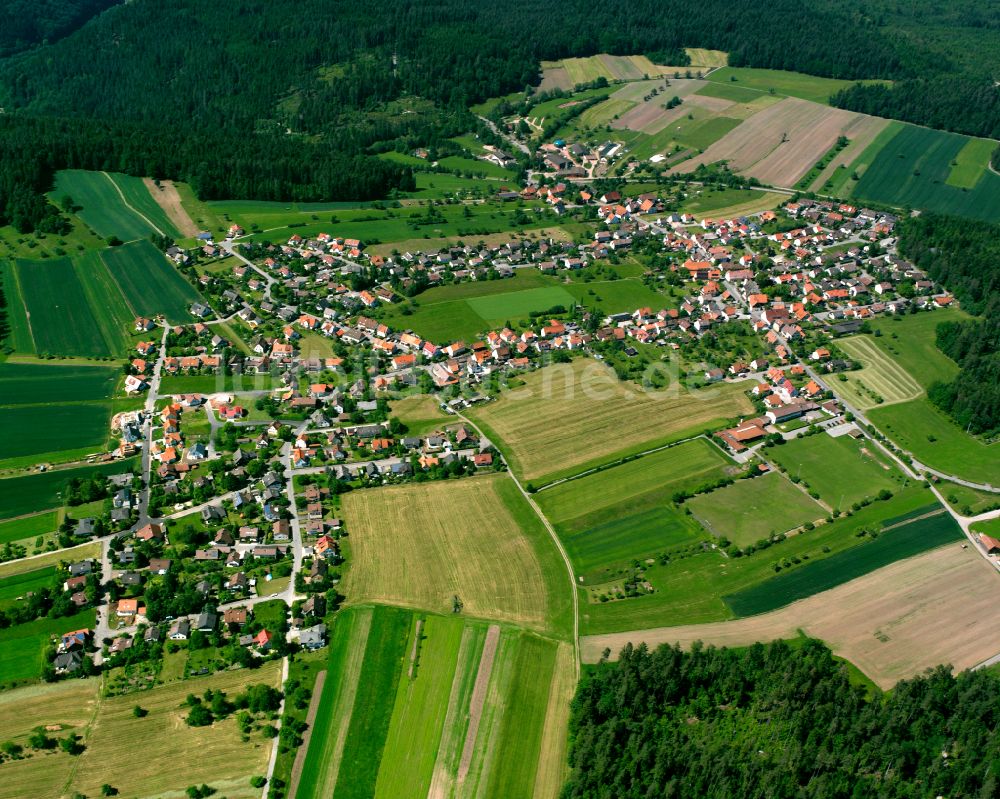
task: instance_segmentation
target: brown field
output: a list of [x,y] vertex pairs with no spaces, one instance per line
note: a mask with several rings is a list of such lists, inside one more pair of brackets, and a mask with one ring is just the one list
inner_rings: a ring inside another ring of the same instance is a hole
[[890,688],[901,679],[911,677],[936,664],[949,663],[959,670],[973,666],[1000,652],[1000,617],[994,611],[1000,601],[1000,582],[995,569],[973,550],[964,550],[956,543],[891,565],[846,584],[798,602],[773,613],[733,621],[585,637],[581,641],[583,662],[597,662],[606,646],[615,655],[625,643],[644,641],[651,646],[669,642],[689,646],[695,641],[722,646],[745,646],[758,641],[797,637],[798,630],[825,641],[835,653],[851,661],[882,688]]
[[560,62],[542,62],[542,78],[538,88],[538,92],[546,92],[556,89],[568,91],[573,88],[573,84],[566,69],[562,66]]
[[[231,799],[260,797],[260,790],[250,787],[250,776],[265,773],[272,743],[256,733],[244,744],[234,716],[205,728],[191,728],[184,724],[181,703],[190,692],[200,694],[209,688],[226,690],[232,696],[249,684],[267,682],[276,686],[280,678],[280,662],[272,662],[257,670],[243,670],[173,683],[146,691],[107,699],[99,698],[99,680],[93,679],[16,690],[0,695],[0,739],[22,743],[35,726],[63,725],[53,736],[62,738],[71,731],[82,736],[87,749],[77,758],[58,751],[0,765],[0,799],[67,796],[77,792],[98,797],[105,782],[117,788],[122,797],[153,797],[168,794],[179,796],[191,784],[208,783]],[[138,703],[150,712],[144,719],[134,718],[133,709]],[[150,745],[162,748],[161,756],[145,756]],[[139,742],[134,750],[126,743]]]
[[685,48],[687,54],[691,62],[692,68],[700,66],[705,67],[720,67],[728,65],[728,53],[724,51],[698,48]]
[[707,426],[748,412],[752,409],[741,384],[720,383],[705,391],[693,392],[677,387],[660,392],[646,391],[634,383],[620,382],[609,367],[584,357],[567,364],[548,366],[525,377],[525,385],[507,392],[498,400],[474,409],[469,416],[488,427],[487,435],[504,448],[512,468],[526,480],[535,480],[555,474],[571,473],[641,449],[645,445],[654,446],[689,431],[700,433]]
[[[467,615],[518,623],[538,629],[547,629],[556,603],[547,587],[565,576],[561,562],[542,564],[534,544],[549,544],[544,531],[522,529],[525,522],[522,511],[532,514],[525,504],[515,510],[507,506],[517,489],[505,475],[491,475],[454,481],[405,485],[353,492],[344,496],[343,511],[350,539],[352,565],[345,580],[345,593],[354,602],[380,602],[450,614],[454,595],[460,597]],[[515,501],[524,503],[518,493]]]
[[663,107],[672,96],[687,97],[703,85],[703,81],[681,79],[670,81],[670,86],[666,89],[661,89],[657,96],[645,101],[641,98],[654,86],[662,86],[662,82],[643,82],[634,86],[643,86],[643,91],[617,92],[612,96],[616,99],[635,101],[639,104],[611,123],[614,128],[640,131],[651,135],[659,132],[673,121],[687,115],[690,110],[683,105],[668,110]]
[[721,112],[737,104],[732,100],[693,93],[687,97],[685,102],[714,112]]
[[853,130],[844,132],[852,142],[837,154],[809,187],[811,191],[821,191],[824,184],[833,177],[841,165],[850,165],[888,124],[888,120],[878,117],[864,116],[861,122],[855,125]]
[[457,773],[458,783],[463,783],[466,779],[470,768],[491,675],[493,664],[500,638],[500,629],[498,625],[490,625],[487,631],[470,702],[468,726]]
[[191,238],[196,236],[200,231],[190,217],[187,211],[183,206],[178,191],[171,180],[161,180],[158,187],[151,178],[144,178],[143,181],[153,198],[164,211],[183,237]]
[[533,796],[557,796],[567,777],[567,757],[569,717],[575,686],[574,675],[575,671],[573,645],[563,642],[558,645],[545,718]]
[[794,98],[787,98],[759,112],[694,158],[685,162],[673,171],[689,172],[698,165],[726,160],[732,169],[757,178],[768,185],[791,186],[817,162],[835,143],[838,136],[862,124],[864,116]]

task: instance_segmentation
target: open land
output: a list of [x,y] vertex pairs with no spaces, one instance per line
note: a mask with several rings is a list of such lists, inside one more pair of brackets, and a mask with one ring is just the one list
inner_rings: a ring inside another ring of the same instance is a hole
[[204,302],[203,298],[149,241],[145,240],[106,250],[102,256],[109,270],[121,288],[130,307],[136,315],[152,317],[163,313],[170,321],[181,322],[190,320],[189,306],[195,302]]
[[[1000,585],[991,566],[972,550],[964,550],[956,543],[895,563],[833,589],[801,601],[776,612],[737,621],[666,628],[589,637],[581,640],[584,662],[594,662],[608,646],[614,656],[626,642],[677,643],[687,647],[695,641],[730,646],[744,646],[757,641],[795,637],[799,629],[828,643],[837,654],[846,657],[882,688],[890,688],[900,679],[915,676],[928,667],[950,662],[956,670],[970,667],[995,654],[1000,621],[990,610],[1000,599]],[[978,587],[975,592],[968,592],[970,584]]]
[[[696,395],[682,390],[646,391],[636,384],[620,382],[608,367],[587,359],[578,359],[570,364],[550,366],[526,376],[524,385],[505,394],[501,399],[470,412],[476,421],[486,426],[490,439],[504,450],[512,467],[525,479],[541,483],[697,433],[710,426],[749,411],[750,406],[739,384],[720,384]],[[644,419],[644,424],[633,424],[634,419]]]
[[499,475],[449,482],[386,487],[380,490],[351,492],[343,498],[343,514],[350,533],[352,565],[343,586],[351,602],[377,601],[440,612],[450,612],[457,595],[467,615],[517,623],[537,629],[564,631],[569,600],[565,569],[544,529],[507,476]]
[[75,477],[87,477],[95,473],[112,474],[133,471],[138,468],[138,459],[127,459],[109,464],[91,465],[69,469],[63,469],[0,479],[0,518],[11,518],[44,509],[56,507],[62,504],[58,496],[68,479]]
[[199,228],[193,221],[182,203],[181,197],[174,182],[169,180],[154,181],[146,177],[143,182],[150,194],[166,215],[175,228],[183,238],[193,238],[200,232]]
[[99,235],[106,238],[118,237],[122,242],[145,238],[152,232],[175,236],[178,232],[165,213],[156,203],[146,189],[142,179],[116,173],[94,172],[78,170],[64,170],[57,173],[55,188],[51,195],[57,202],[66,196],[71,197],[75,205],[82,208],[77,215]]

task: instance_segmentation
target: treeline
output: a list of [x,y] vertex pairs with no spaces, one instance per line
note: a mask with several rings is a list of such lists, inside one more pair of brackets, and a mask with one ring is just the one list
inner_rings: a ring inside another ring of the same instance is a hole
[[81,26],[93,16],[115,4],[119,0],[0,0],[0,56],[5,56],[40,44],[53,42],[69,34]]
[[907,121],[926,126],[981,137],[1000,138],[1000,91],[991,77],[985,76],[981,78],[949,75],[900,81],[890,87],[879,84],[855,84],[831,96],[831,104],[840,108],[873,115]]
[[955,294],[965,310],[983,319],[944,323],[938,326],[936,339],[938,347],[962,368],[958,376],[951,382],[935,382],[928,390],[928,398],[969,432],[991,436],[1000,434],[1000,225],[977,223],[936,214],[922,214],[903,221],[900,227],[900,249],[906,257]]
[[1000,790],[1000,681],[986,672],[966,672],[955,677],[943,666],[914,679],[900,682],[890,694],[871,697],[849,681],[846,669],[821,642],[811,641],[796,649],[781,641],[740,650],[693,647],[689,653],[663,645],[655,651],[627,646],[616,664],[601,664],[581,684],[572,705],[570,760],[572,771],[562,798],[645,799],[652,796],[681,799],[795,799],[806,796],[816,799],[911,799],[929,796],[994,797]]

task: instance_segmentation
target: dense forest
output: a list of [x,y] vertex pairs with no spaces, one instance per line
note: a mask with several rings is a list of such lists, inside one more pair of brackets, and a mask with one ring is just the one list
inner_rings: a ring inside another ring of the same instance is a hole
[[928,395],[932,402],[953,417],[958,424],[974,433],[989,436],[1000,434],[1000,225],[979,223],[936,214],[923,214],[904,220],[899,230],[901,252],[932,277],[953,292],[966,311],[983,319],[941,324],[937,331],[937,345],[963,368],[951,383],[938,382],[929,388]]
[[[55,170],[97,159],[92,141],[104,136],[103,158],[130,172],[189,179],[208,196],[314,199],[367,198],[409,188],[413,177],[405,170],[384,168],[372,155],[386,149],[433,145],[476,126],[468,105],[537,84],[539,61],[598,53],[647,54],[659,63],[687,64],[684,46],[726,49],[733,65],[793,70],[839,78],[886,78],[900,82],[889,93],[843,93],[842,103],[868,103],[874,109],[958,129],[992,132],[1000,115],[994,97],[982,91],[984,73],[969,72],[970,91],[952,91],[953,83],[937,79],[971,69],[931,50],[904,26],[905,15],[867,16],[852,5],[776,0],[768,6],[768,24],[762,22],[759,5],[745,0],[706,0],[700,3],[636,0],[610,12],[594,0],[569,0],[554,7],[532,1],[387,0],[376,9],[343,0],[239,0],[214,4],[190,0],[135,0],[105,9],[108,0],[47,0],[34,15],[23,0],[0,0],[0,15],[26,17],[0,34],[0,89],[4,123],[0,137],[24,140],[44,128],[46,146],[27,151],[18,144],[0,143],[0,156],[16,151],[30,165],[0,158],[0,224],[16,219],[22,231],[54,224],[38,192]],[[923,87],[935,95],[918,104],[903,86]],[[79,130],[65,119],[81,120]]]
[[850,684],[846,670],[821,642],[811,641],[796,649],[781,641],[739,650],[694,647],[689,654],[664,645],[655,651],[627,646],[616,664],[602,664],[580,684],[572,706],[570,759],[572,770],[562,798],[645,799],[649,797],[685,799],[800,799],[913,799],[938,796],[983,799],[1000,794],[1000,681],[983,671],[953,676],[946,667],[898,684],[890,694],[868,697],[863,689]]

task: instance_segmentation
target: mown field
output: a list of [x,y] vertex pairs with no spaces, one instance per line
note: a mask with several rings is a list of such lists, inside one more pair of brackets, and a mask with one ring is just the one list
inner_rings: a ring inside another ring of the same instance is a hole
[[[92,628],[95,621],[95,611],[90,609],[62,618],[42,618],[35,621],[0,629],[0,686],[38,680],[41,676],[45,662],[45,654],[53,638],[66,632],[83,628]],[[9,577],[4,580],[17,580],[21,577]]]
[[[676,558],[665,564],[656,563],[645,566],[644,579],[652,584],[654,592],[645,596],[603,603],[591,601],[584,603],[581,595],[581,633],[586,634],[606,633],[676,624],[698,624],[734,618],[734,612],[722,598],[771,579],[785,570],[801,569],[803,564],[822,560],[838,552],[862,545],[869,539],[857,536],[859,529],[878,530],[885,520],[899,517],[925,507],[934,501],[933,495],[925,489],[911,486],[902,488],[889,501],[872,503],[849,516],[843,516],[831,523],[817,526],[815,530],[789,537],[784,541],[740,558],[728,558],[716,549]],[[587,584],[583,586],[590,595],[602,591],[601,584]]]
[[[59,751],[46,754],[34,753],[26,759],[3,764],[5,778],[0,784],[0,797],[7,799],[80,794],[100,797],[103,783],[112,785],[122,797],[181,796],[189,785],[207,784],[231,799],[256,799],[261,792],[250,785],[251,776],[265,773],[272,742],[256,732],[244,743],[234,714],[207,727],[190,728],[182,721],[187,712],[182,703],[188,694],[221,689],[231,697],[252,684],[277,684],[280,678],[280,662],[271,662],[254,671],[247,669],[176,682],[134,694],[110,698],[100,698],[100,679],[72,680],[63,683],[20,689],[0,695],[0,736],[24,746],[33,729],[55,724],[63,729],[53,735],[64,738],[69,731],[81,736],[87,748],[77,758]],[[170,748],[170,758],[121,757],[122,741],[157,741]],[[132,710],[139,703],[149,714],[137,719]]]
[[566,722],[573,671],[570,646],[520,631],[451,616],[419,615],[395,607],[351,608],[339,614],[332,633],[325,685],[295,796],[299,799],[331,796],[365,797],[434,796],[523,796],[556,797],[565,773]]
[[69,478],[76,477],[88,477],[96,473],[107,475],[135,471],[138,467],[138,461],[135,457],[108,464],[92,465],[69,469],[64,469],[0,479],[0,518],[6,519],[63,505],[58,495]]
[[583,638],[581,643],[583,662],[596,662],[607,647],[615,658],[624,643],[645,641],[651,648],[661,643],[676,643],[689,648],[695,641],[722,646],[747,646],[755,642],[795,638],[803,633],[824,640],[836,653],[854,663],[883,689],[891,689],[898,680],[911,677],[942,663],[949,663],[957,670],[967,669],[994,655],[1000,630],[1000,619],[992,610],[1000,600],[1000,586],[993,567],[974,551],[952,544],[895,563],[774,612],[732,621],[642,630]]
[[935,514],[902,523],[882,533],[874,540],[819,561],[809,563],[776,576],[767,581],[722,597],[737,617],[749,616],[767,612],[844,583],[894,562],[964,538],[962,531],[951,515],[938,505],[927,507],[926,512]]
[[205,302],[200,294],[147,239],[107,250],[101,255],[113,277],[120,287],[130,307],[136,315],[148,316],[165,315],[170,322],[185,322],[192,318],[188,308],[193,302]]
[[[907,206],[991,221],[1000,220],[1000,176],[984,168],[978,144],[971,153],[965,149],[972,140],[957,134],[904,124],[882,147],[854,187],[851,196],[857,199],[899,206]],[[974,179],[974,186],[966,185]]]
[[414,395],[391,403],[391,416],[398,418],[406,427],[408,435],[422,435],[438,429],[450,421],[448,416],[442,411],[438,402],[433,396],[423,395]]
[[535,498],[563,541],[576,573],[591,582],[607,579],[615,569],[636,559],[641,560],[678,545],[695,541],[705,535],[698,523],[672,506],[672,495],[677,491],[695,488],[722,478],[731,467],[730,459],[705,439],[696,439],[575,480],[555,485],[536,494]]
[[824,516],[825,511],[817,502],[779,473],[773,473],[751,479],[739,480],[731,485],[693,498],[685,504],[695,517],[719,538],[724,537],[742,548],[774,534],[786,532],[808,522],[815,522]]
[[902,477],[898,470],[865,440],[858,441],[847,435],[835,437],[823,434],[798,438],[768,450],[767,457],[786,470],[790,477],[801,479],[803,485],[819,494],[820,499],[832,508],[846,510],[851,504],[867,497],[873,498],[882,490],[896,490]]
[[142,239],[155,232],[179,238],[179,233],[164,212],[152,197],[141,179],[117,173],[94,172],[79,170],[64,170],[57,173],[55,187],[50,196],[57,204],[66,196],[71,197],[75,205],[81,207],[77,215],[99,235],[106,238],[117,237],[123,241]]
[[628,455],[694,435],[750,410],[750,404],[738,384],[719,384],[708,391],[690,392],[674,386],[662,391],[646,391],[636,384],[620,382],[608,367],[583,357],[568,364],[545,367],[526,376],[523,386],[505,393],[502,398],[470,411],[471,417],[484,427],[490,439],[504,451],[510,465],[521,477],[540,485]]
[[50,585],[57,569],[53,566],[46,566],[18,574],[0,578],[0,609],[15,604],[28,593],[37,591]]
[[[765,93],[773,93],[807,100],[818,103],[827,103],[831,95],[844,88],[851,86],[856,81],[826,78],[793,72],[777,70],[725,66],[709,74],[706,79],[713,83]],[[860,81],[864,83],[884,83],[884,81]]]
[[459,598],[467,615],[521,624],[531,628],[565,634],[569,628],[570,589],[564,565],[542,525],[507,476],[497,475],[452,482],[407,485],[353,492],[344,496],[342,512],[350,535],[352,565],[344,580],[344,592],[351,602],[377,601],[444,613],[452,611],[454,596]]

